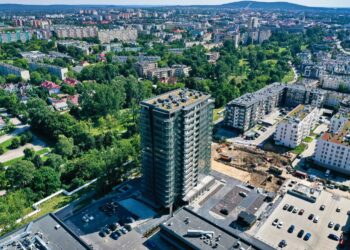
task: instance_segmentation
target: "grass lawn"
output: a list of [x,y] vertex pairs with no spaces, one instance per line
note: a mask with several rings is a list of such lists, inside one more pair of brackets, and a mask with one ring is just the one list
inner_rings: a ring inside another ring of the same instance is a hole
[[5,153],[6,152],[8,151],[8,147],[10,146],[12,141],[14,138],[18,138],[19,137],[15,137],[13,138],[12,138],[1,143],[0,145],[1,149],[2,147]]
[[287,83],[293,80],[294,78],[294,72],[292,69],[288,72],[287,76],[286,74],[282,80],[283,83]]
[[213,121],[215,122],[223,116],[223,113],[221,117],[219,114],[219,112],[225,109],[223,108],[217,108],[219,109],[214,109],[213,114]]
[[304,142],[309,143],[313,141],[313,138],[311,137],[307,137],[303,139]]
[[292,153],[299,155],[300,154],[304,152],[307,148],[307,144],[303,143],[302,143],[294,149],[293,148]]

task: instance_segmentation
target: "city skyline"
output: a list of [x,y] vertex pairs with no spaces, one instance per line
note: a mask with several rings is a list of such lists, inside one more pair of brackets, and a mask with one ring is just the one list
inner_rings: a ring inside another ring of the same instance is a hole
[[[104,0],[100,1],[92,0],[78,0],[74,1],[64,0],[48,0],[43,3],[42,1],[38,0],[33,0],[29,2],[26,0],[16,0],[12,1],[8,0],[0,0],[0,4],[6,4],[4,3],[15,4],[36,4],[40,5],[61,4],[77,5],[82,4],[94,4],[99,5],[103,4],[122,5],[203,5],[203,1],[199,0],[192,0],[188,1],[184,0],[174,0],[170,2],[163,0],[157,0],[149,1],[143,0],[139,1],[135,0],[121,0],[117,1],[113,0]],[[350,2],[345,0],[336,0],[332,1],[322,0],[292,0],[284,1],[278,2],[286,2],[308,6],[317,7],[350,7]],[[205,2],[206,5],[210,5],[223,4],[233,2],[239,2],[234,0],[209,0]],[[257,1],[260,2],[277,2],[274,0],[265,0],[263,1]]]

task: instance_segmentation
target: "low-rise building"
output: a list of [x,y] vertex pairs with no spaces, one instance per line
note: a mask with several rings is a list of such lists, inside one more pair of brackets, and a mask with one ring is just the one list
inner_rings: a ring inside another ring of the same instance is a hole
[[277,127],[274,136],[275,143],[278,145],[282,145],[291,148],[295,148],[300,145],[303,139],[309,135],[311,131],[315,126],[320,116],[320,111],[318,108],[304,105],[299,105],[290,112],[285,119],[280,122]]
[[48,81],[44,81],[41,85],[42,88],[47,89],[50,95],[53,94],[58,94],[60,93],[60,89],[61,87],[55,83],[53,82]]
[[30,77],[29,71],[18,67],[13,66],[13,65],[2,63],[0,63],[0,74],[4,76],[6,76],[12,74],[22,78],[22,80],[27,81],[31,78]]
[[313,159],[315,163],[328,169],[334,170],[346,174],[350,174],[350,120],[348,114],[338,115],[332,119],[331,126],[329,132],[325,132],[318,140],[316,145],[316,149],[314,154]]

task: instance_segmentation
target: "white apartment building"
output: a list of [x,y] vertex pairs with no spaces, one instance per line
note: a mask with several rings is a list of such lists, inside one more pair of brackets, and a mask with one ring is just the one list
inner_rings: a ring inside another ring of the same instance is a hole
[[293,148],[297,147],[301,143],[303,139],[309,135],[311,131],[315,126],[320,116],[320,110],[314,107],[302,105],[299,105],[291,111],[284,120],[279,123],[276,129],[274,136],[275,143],[278,145],[282,145],[286,147]]
[[0,75],[6,76],[12,74],[22,78],[22,80],[26,81],[30,79],[30,75],[29,71],[21,68],[16,67],[12,65],[3,63],[0,63]]
[[328,169],[331,169],[341,173],[350,174],[350,121],[349,116],[345,115],[339,115],[339,114],[332,118],[329,132],[325,132],[317,141],[315,153],[313,157],[315,163]]

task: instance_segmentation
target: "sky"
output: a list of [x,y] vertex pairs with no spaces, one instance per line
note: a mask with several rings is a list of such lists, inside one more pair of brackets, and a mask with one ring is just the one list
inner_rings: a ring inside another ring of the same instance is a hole
[[[238,1],[236,0],[174,0],[43,0],[0,0],[0,3],[9,3],[32,4],[102,4],[125,5],[190,5],[199,4],[197,5],[206,4],[220,4]],[[271,2],[278,1],[289,2],[308,6],[325,7],[350,7],[350,0],[287,0],[289,1],[281,0],[256,0],[263,2]]]

